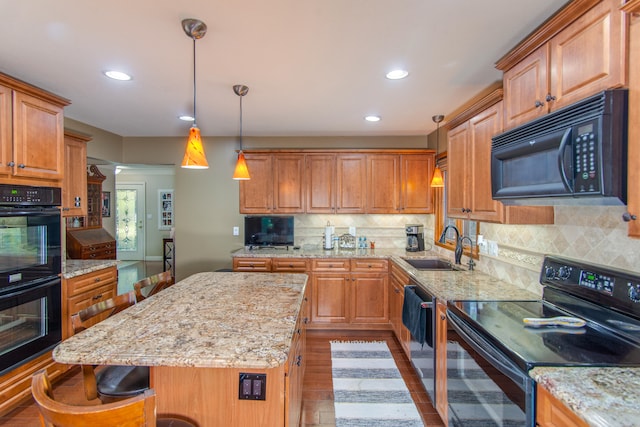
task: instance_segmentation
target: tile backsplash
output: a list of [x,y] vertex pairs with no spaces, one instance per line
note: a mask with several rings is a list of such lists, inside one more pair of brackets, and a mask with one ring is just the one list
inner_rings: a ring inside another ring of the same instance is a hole
[[[480,223],[480,233],[487,239],[498,243],[498,256],[481,254],[476,269],[497,278],[540,294],[539,275],[544,254],[552,254],[637,272],[640,271],[640,239],[627,238],[627,225],[621,218],[627,207],[580,206],[555,206],[555,223],[551,225],[509,225]],[[377,248],[402,248],[406,247],[405,224],[424,224],[426,249],[432,248],[449,258],[453,257],[451,252],[433,245],[434,215],[295,215],[295,240],[298,245],[316,247],[322,245],[322,237],[327,221],[335,228],[335,234],[339,236],[348,232],[350,226],[356,227],[356,235],[375,241]],[[463,263],[468,261],[465,255]]]

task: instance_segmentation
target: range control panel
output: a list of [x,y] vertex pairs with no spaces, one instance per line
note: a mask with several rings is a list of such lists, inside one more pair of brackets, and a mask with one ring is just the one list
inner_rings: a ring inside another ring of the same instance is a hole
[[550,256],[546,256],[543,265],[540,280],[541,284],[555,287],[569,293],[577,294],[595,301],[601,296],[607,298],[606,305],[616,307],[621,311],[640,316],[640,274],[634,272],[614,269],[607,266],[588,264],[579,261]]

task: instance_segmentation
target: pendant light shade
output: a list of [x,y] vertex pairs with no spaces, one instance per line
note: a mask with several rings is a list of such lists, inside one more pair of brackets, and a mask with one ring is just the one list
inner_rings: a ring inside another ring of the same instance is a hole
[[242,105],[242,99],[248,92],[249,88],[244,85],[234,85],[233,87],[234,93],[240,97],[240,148],[236,165],[233,177],[234,180],[251,180],[250,176],[243,151],[242,150],[242,126],[243,122],[242,120],[243,116]]
[[[444,182],[442,173],[439,167],[436,165],[434,169],[432,178],[431,183],[431,188],[440,188],[444,187]],[[436,131],[437,143],[436,156],[438,155],[439,149],[439,126],[440,122],[444,119],[444,115],[436,115],[431,118],[437,125],[437,133]]]
[[189,37],[193,39],[193,113],[194,121],[189,133],[184,156],[181,164],[181,168],[201,169],[209,168],[201,138],[200,130],[197,126],[196,121],[196,40],[205,36],[207,29],[206,24],[199,20],[195,19],[184,19],[182,23],[183,30]]

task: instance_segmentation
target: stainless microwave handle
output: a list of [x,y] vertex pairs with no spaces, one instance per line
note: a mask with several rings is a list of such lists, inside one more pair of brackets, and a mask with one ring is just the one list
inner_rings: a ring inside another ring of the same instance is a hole
[[569,182],[564,165],[565,149],[567,145],[571,138],[572,128],[570,127],[563,134],[559,148],[558,155],[558,165],[563,184],[565,188],[568,192],[572,192],[571,184]]

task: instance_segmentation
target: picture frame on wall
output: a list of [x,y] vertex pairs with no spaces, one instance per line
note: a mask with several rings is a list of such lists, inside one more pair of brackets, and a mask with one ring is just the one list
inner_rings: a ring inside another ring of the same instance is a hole
[[158,222],[159,220],[158,229],[161,230],[170,230],[174,225],[173,197],[173,189],[162,189],[158,191]]
[[106,191],[102,192],[102,217],[110,217],[111,215],[110,202],[110,193],[109,191]]

